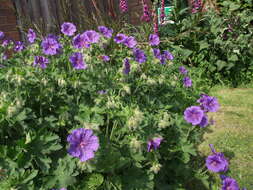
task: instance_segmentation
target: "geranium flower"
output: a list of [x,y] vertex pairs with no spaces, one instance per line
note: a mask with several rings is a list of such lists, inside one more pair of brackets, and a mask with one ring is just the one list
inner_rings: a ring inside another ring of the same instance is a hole
[[140,63],[142,63],[146,62],[147,58],[144,52],[144,51],[141,50],[137,48],[133,50],[133,53],[136,61]]
[[124,41],[123,44],[127,46],[129,48],[134,48],[137,44],[137,42],[134,37],[130,36],[131,37],[127,37]]
[[36,34],[33,29],[29,29],[27,35],[28,40],[30,43],[34,43],[34,42],[36,38]]
[[4,39],[5,35],[4,32],[0,31],[0,40]]
[[43,40],[41,44],[42,48],[44,54],[49,55],[54,55],[58,53],[59,53],[60,50],[62,46],[61,45],[58,41],[58,38],[56,36],[49,34],[51,35],[49,35]]
[[87,36],[83,34],[79,34],[74,37],[72,42],[74,47],[77,49],[85,48],[89,48],[90,46],[89,42],[88,44]]
[[99,32],[98,34],[96,31],[92,30],[88,30],[84,32],[83,35],[86,36],[86,39],[88,43],[98,43],[98,42],[100,38]]
[[84,61],[83,58],[83,57],[82,53],[78,52],[76,52],[72,54],[69,59],[72,64],[73,67],[78,70],[82,69],[86,69],[87,67],[87,66]]
[[189,72],[188,71],[184,66],[180,66],[179,68],[179,72],[183,75],[185,75]]
[[187,88],[192,86],[192,79],[191,81],[190,77],[187,76],[183,78],[183,83],[184,87],[188,87]]
[[103,35],[104,36],[107,38],[111,38],[112,36],[113,30],[108,28],[104,26],[98,26],[99,33],[100,31]]
[[68,22],[64,22],[61,26],[61,32],[65,35],[69,36],[73,36],[76,31],[76,26],[72,23]]
[[156,138],[154,138],[148,141],[147,147],[147,151],[149,152],[153,149],[154,150],[158,149],[163,139],[158,137]]
[[118,34],[114,37],[114,41],[118,44],[123,43],[127,38],[128,37],[124,34],[120,33]]
[[93,131],[90,129],[79,128],[72,131],[72,132],[69,136],[68,134],[67,140],[70,144],[70,146],[68,150],[68,152],[71,156],[79,158],[81,162],[84,162],[93,158],[94,158],[94,152],[96,152],[98,150],[99,146],[99,140],[97,136],[93,135]]
[[239,186],[236,180],[232,178],[224,176],[226,177],[223,178],[222,185],[222,190],[240,190]]
[[208,169],[209,170],[216,173],[221,172],[226,172],[228,169],[228,162],[223,153],[216,152],[212,144],[209,145],[213,153],[213,154],[208,156],[206,159],[206,166]]
[[24,45],[23,42],[19,41],[18,40],[15,44],[14,51],[19,52],[23,50],[24,49]]
[[198,106],[190,106],[192,107],[188,107],[184,112],[184,118],[187,122],[192,124],[193,125],[197,125],[201,123],[199,122],[201,122],[204,115],[204,111]]
[[217,112],[220,106],[216,97],[209,96],[205,94],[202,94],[200,99],[197,100],[198,104],[199,102],[202,108],[205,112]]
[[149,43],[151,46],[155,46],[159,45],[160,41],[159,36],[156,34],[151,34],[149,37]]
[[49,63],[49,60],[46,58],[42,56],[35,56],[34,62],[33,65],[35,66],[39,66],[43,69],[45,69],[46,68],[48,63]]
[[130,63],[128,58],[125,58],[124,60],[124,64],[123,73],[127,75],[128,74],[129,74],[131,67]]

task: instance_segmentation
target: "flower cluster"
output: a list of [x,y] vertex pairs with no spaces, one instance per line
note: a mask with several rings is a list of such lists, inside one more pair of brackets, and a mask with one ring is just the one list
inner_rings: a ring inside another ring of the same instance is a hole
[[118,34],[114,37],[114,41],[118,44],[123,44],[129,48],[134,48],[137,44],[137,42],[134,37],[125,35],[125,34],[120,33]]
[[188,88],[192,86],[192,81],[190,77],[188,76],[187,75],[188,71],[184,66],[180,66],[179,69],[180,74],[184,76],[183,81],[183,83],[184,87]]
[[192,106],[187,108],[184,112],[184,118],[187,122],[192,124],[193,125],[198,125],[201,127],[205,127],[209,124],[207,113],[210,112],[217,112],[219,108],[219,104],[216,97],[209,96],[205,94],[202,94],[200,99],[197,100],[198,103],[200,103],[200,106]]
[[[217,152],[215,150],[213,145],[211,144],[209,145],[213,154],[208,156],[206,159],[206,165],[207,169],[213,172],[217,173],[221,172],[223,173],[227,172],[229,166],[228,161],[225,157],[223,153]],[[221,190],[229,190],[227,189],[236,190],[240,190],[240,188],[236,180],[230,177],[228,177],[224,175],[220,175],[222,182],[222,186]],[[246,188],[241,189],[244,190],[246,190]]]

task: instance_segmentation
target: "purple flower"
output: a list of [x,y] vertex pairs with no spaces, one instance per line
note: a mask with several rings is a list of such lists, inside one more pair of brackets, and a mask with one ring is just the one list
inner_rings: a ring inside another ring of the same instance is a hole
[[220,106],[216,97],[209,96],[205,94],[202,94],[200,99],[198,99],[197,103],[198,101],[201,105],[202,109],[206,112],[217,112]]
[[223,153],[216,152],[212,144],[209,145],[213,153],[213,154],[208,156],[206,159],[206,166],[208,169],[209,170],[216,173],[221,172],[226,172],[228,169],[228,162],[226,158],[225,158]]
[[113,30],[108,28],[104,26],[98,26],[98,28],[99,32],[100,32],[107,38],[111,38],[112,36]]
[[149,152],[153,149],[154,150],[158,149],[163,139],[158,137],[157,137],[155,138],[154,138],[148,141],[147,147],[147,151]]
[[155,46],[159,45],[160,42],[159,37],[157,34],[151,34],[149,37],[149,43],[151,46]]
[[236,180],[232,178],[228,177],[225,177],[225,179],[223,179],[222,184],[222,190],[240,190],[239,186]]
[[114,40],[117,44],[122,43],[127,39],[127,36],[124,34],[121,33],[117,34],[114,38]]
[[8,59],[7,55],[4,53],[2,56],[3,61],[4,60]]
[[192,124],[193,125],[197,125],[201,123],[202,119],[204,116],[204,111],[198,106],[190,106],[192,107],[188,107],[184,112],[184,118],[187,122]]
[[188,87],[187,88],[192,86],[192,79],[191,81],[190,77],[187,76],[183,78],[183,81],[184,87]]
[[125,43],[123,44],[130,48],[134,48],[137,44],[137,42],[134,37],[130,36],[131,37],[127,37],[124,41],[123,43]]
[[90,47],[90,43],[89,45],[87,38],[84,34],[79,34],[74,37],[72,42],[74,47],[78,49],[84,48],[88,48]]
[[209,124],[207,115],[204,114],[204,115],[200,123],[199,122],[199,126],[203,128],[207,126]]
[[166,64],[166,60],[167,60],[164,54],[162,56],[161,54],[160,64],[162,64],[162,65]]
[[87,66],[84,61],[83,58],[83,57],[82,53],[76,52],[72,54],[69,59],[72,64],[73,67],[78,70],[82,69],[86,69],[87,67]]
[[162,58],[161,55],[160,49],[154,48],[153,51],[154,56],[158,59],[161,59]]
[[165,50],[163,53],[165,56],[167,60],[173,60],[174,58],[174,57],[169,51]]
[[128,74],[129,74],[131,67],[130,63],[128,58],[125,58],[124,60],[124,64],[123,73],[127,75]]
[[107,91],[105,90],[100,90],[99,89],[98,94],[103,95],[103,94],[107,94]]
[[133,53],[136,61],[140,63],[142,63],[146,62],[147,58],[144,52],[144,51],[141,50],[137,48],[133,50]]
[[89,44],[90,43],[98,43],[98,42],[100,38],[99,32],[98,34],[96,31],[92,30],[88,30],[86,31],[82,34],[86,36],[86,39]]
[[94,158],[94,152],[96,152],[98,150],[99,146],[99,140],[97,136],[93,135],[93,131],[90,129],[79,128],[72,131],[72,132],[69,136],[68,134],[67,140],[70,144],[70,146],[68,150],[68,152],[71,156],[79,158],[81,162],[83,162],[91,159]]
[[68,22],[64,22],[61,26],[61,32],[65,35],[69,36],[73,36],[76,31],[76,26],[72,23]]
[[119,5],[119,7],[122,13],[124,13],[128,11],[128,7],[127,2],[126,0],[120,0]]
[[179,68],[179,72],[183,75],[185,75],[189,72],[188,71],[184,66],[180,66]]
[[4,32],[0,31],[0,40],[4,39],[5,35]]
[[24,45],[23,42],[19,41],[18,40],[15,44],[14,51],[19,52],[23,50],[24,49]]
[[36,66],[40,66],[40,68],[45,69],[46,68],[48,63],[49,63],[49,60],[46,58],[42,56],[35,56],[33,65]]
[[101,56],[102,60],[106,62],[110,61],[110,57],[106,55],[102,55],[104,56]]
[[142,21],[146,22],[150,22],[151,20],[151,14],[150,14],[148,6],[146,2],[144,2],[143,5],[143,14],[141,18]]
[[3,40],[2,45],[4,47],[8,46],[12,41],[9,39],[5,39],[7,40]]
[[62,46],[61,45],[58,41],[58,38],[56,36],[52,35],[48,35],[42,42],[41,44],[43,51],[44,54],[49,55],[54,55],[58,53],[59,53],[60,50]]
[[29,29],[28,32],[27,36],[28,40],[30,43],[34,43],[34,42],[36,38],[36,34],[33,29]]

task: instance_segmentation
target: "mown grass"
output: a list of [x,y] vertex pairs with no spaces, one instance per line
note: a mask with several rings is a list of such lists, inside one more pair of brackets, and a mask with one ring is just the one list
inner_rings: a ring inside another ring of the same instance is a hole
[[[211,126],[209,132],[204,135],[204,141],[199,147],[200,152],[205,156],[210,155],[210,150],[207,144],[214,144],[214,146],[218,152],[223,152],[230,160],[230,169],[228,175],[236,179],[239,183],[241,187],[245,187],[249,190],[253,190],[253,88],[237,88],[237,89],[217,87],[211,91],[211,95],[216,96],[221,104],[221,109],[216,113],[211,115],[215,121],[215,125]],[[216,174],[217,183],[221,182]]]

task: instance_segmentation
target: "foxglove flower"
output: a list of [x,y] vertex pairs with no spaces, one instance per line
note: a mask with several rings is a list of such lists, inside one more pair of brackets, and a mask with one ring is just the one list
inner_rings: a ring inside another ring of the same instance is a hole
[[98,26],[98,28],[99,32],[103,34],[103,36],[105,36],[107,38],[111,38],[112,36],[113,30],[108,28],[104,26]]
[[191,81],[190,77],[187,76],[183,78],[183,83],[184,87],[188,87],[187,88],[192,86],[192,79]]
[[87,38],[84,34],[79,34],[74,37],[72,42],[74,47],[77,49],[88,48],[90,47],[90,43],[89,45]]
[[5,35],[4,32],[0,31],[0,40],[4,39]]
[[159,37],[157,34],[151,34],[149,37],[149,43],[151,46],[155,46],[159,45],[160,42]]
[[137,42],[134,37],[130,36],[131,37],[127,37],[124,41],[123,44],[127,46],[129,48],[134,48],[137,44]]
[[174,58],[174,56],[172,55],[173,54],[166,50],[162,53],[165,55],[166,59],[172,61]]
[[180,66],[179,69],[180,74],[185,75],[189,72],[188,71],[184,66]]
[[205,112],[217,112],[220,106],[216,97],[209,96],[205,94],[202,94],[200,99],[197,100],[198,104],[199,102],[202,108]]
[[124,43],[124,42],[128,37],[124,34],[121,33],[117,34],[114,38],[114,40],[117,44]]
[[42,42],[41,44],[43,52],[46,55],[55,55],[59,52],[62,47],[60,43],[58,42],[58,38],[56,36],[52,35],[48,35]]
[[127,75],[128,74],[129,74],[131,67],[130,63],[128,58],[125,58],[124,60],[124,64],[123,73]]
[[73,36],[76,31],[76,26],[72,23],[68,22],[64,22],[61,26],[61,32],[65,35],[69,36]]
[[92,30],[87,30],[89,31],[86,31],[82,34],[86,36],[86,39],[88,43],[98,43],[98,42],[100,38],[100,36],[96,31]]
[[209,145],[211,149],[213,154],[208,156],[206,159],[206,166],[208,169],[209,170],[216,173],[221,172],[226,172],[228,169],[228,162],[223,153],[216,152],[212,144]]
[[240,190],[239,186],[236,180],[232,178],[228,177],[225,177],[222,182],[222,190]]
[[29,29],[28,32],[27,36],[28,40],[30,43],[34,43],[34,42],[36,38],[36,34],[33,29]]
[[149,152],[153,149],[154,150],[158,149],[163,139],[158,137],[156,138],[154,138],[148,141],[147,147],[147,151]]
[[192,6],[192,13],[196,13],[201,9],[202,5],[202,0],[192,0],[192,4],[191,2]]
[[43,69],[45,69],[46,68],[48,63],[49,63],[49,60],[46,58],[42,56],[35,56],[33,66],[38,66]]
[[76,52],[72,54],[69,59],[72,64],[73,67],[78,70],[85,69],[87,68],[87,66],[84,61],[83,58],[83,57],[82,53]]
[[161,59],[161,54],[160,49],[154,48],[153,51],[154,56],[158,59]]
[[198,106],[190,106],[192,107],[188,107],[184,112],[184,118],[187,122],[193,124],[191,125],[196,125],[200,124],[204,116],[204,111]]
[[143,0],[143,14],[141,18],[142,21],[146,22],[150,22],[151,20],[151,14],[150,14],[148,6],[145,0]]
[[99,146],[99,141],[98,137],[94,135],[92,130],[90,129],[79,128],[72,131],[72,132],[69,136],[68,134],[67,140],[70,144],[70,146],[68,150],[68,152],[71,156],[79,158],[81,162],[84,162],[93,158],[94,158],[94,152],[96,152],[98,150]]
[[122,13],[124,13],[128,11],[128,7],[127,0],[120,0],[119,5],[119,7]]
[[135,59],[138,63],[142,63],[146,62],[147,58],[144,52],[144,51],[141,50],[137,48],[133,50],[133,52]]
[[165,14],[165,0],[162,0],[161,7],[161,11],[160,20],[162,24],[164,22]]
[[24,49],[24,45],[23,42],[19,41],[18,40],[15,44],[14,51],[19,52],[23,50]]

